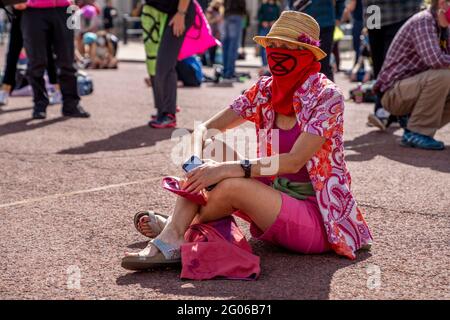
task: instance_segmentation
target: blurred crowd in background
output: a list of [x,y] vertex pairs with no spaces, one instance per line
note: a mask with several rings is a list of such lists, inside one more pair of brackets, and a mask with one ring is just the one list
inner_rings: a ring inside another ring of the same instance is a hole
[[[273,0],[258,1],[258,10],[250,12],[248,4],[255,1],[235,0],[164,1],[160,0],[132,1],[135,5],[131,12],[124,13],[114,7],[114,1],[77,0],[71,2],[79,7],[80,25],[73,33],[54,35],[50,38],[44,34],[30,36],[34,25],[47,22],[39,20],[37,12],[41,8],[13,8],[14,18],[10,23],[2,10],[0,18],[0,44],[5,45],[8,38],[8,53],[2,79],[3,84],[0,93],[0,105],[6,105],[11,95],[33,94],[35,105],[33,119],[45,119],[45,109],[48,104],[63,104],[63,114],[78,117],[90,116],[79,104],[79,96],[92,93],[93,81],[83,69],[118,69],[117,56],[121,39],[138,34],[145,43],[148,73],[146,82],[153,91],[157,112],[148,124],[154,128],[176,127],[176,113],[180,108],[176,104],[176,88],[181,85],[199,87],[204,82],[211,82],[218,86],[231,86],[248,78],[250,74],[236,70],[236,60],[247,59],[250,51],[260,58],[259,76],[270,75],[265,49],[249,42],[254,35],[265,36],[284,9],[302,11],[314,17],[321,27],[321,48],[328,56],[321,61],[323,73],[332,81],[337,72],[344,72],[355,85],[349,97],[358,103],[369,102],[374,103],[374,112],[368,118],[368,125],[385,130],[395,122],[406,129],[411,112],[388,112],[382,101],[384,95],[394,84],[383,87],[380,77],[410,77],[439,65],[445,68],[446,57],[435,52],[425,53],[426,49],[417,55],[432,55],[435,60],[423,66],[418,62],[407,70],[396,70],[390,61],[386,62],[389,49],[400,30],[413,19],[419,20],[415,25],[422,25],[429,17],[414,18],[431,4],[436,8],[431,14],[437,27],[435,31],[441,40],[442,54],[448,56],[448,29],[442,21],[448,1],[442,0]],[[204,42],[216,40],[200,50],[190,52],[185,43],[192,40],[192,29],[197,29]],[[379,7],[379,16],[377,28],[366,28],[373,4]],[[346,56],[351,42],[352,60],[350,67],[342,68],[342,48],[346,49]],[[428,41],[430,32],[418,30],[419,35]],[[207,23],[207,35],[202,34],[202,21]],[[188,6],[181,12],[177,5],[185,2]],[[206,74],[203,70],[212,67],[215,72]],[[73,46],[65,41],[73,36]],[[52,27],[58,27],[58,16]],[[70,0],[61,0],[61,7]],[[65,51],[73,47],[73,53]],[[185,57],[184,52],[192,53]]]

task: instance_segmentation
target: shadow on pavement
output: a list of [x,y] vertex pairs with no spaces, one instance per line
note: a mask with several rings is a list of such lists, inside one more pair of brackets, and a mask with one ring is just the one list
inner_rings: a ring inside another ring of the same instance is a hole
[[358,137],[350,141],[345,141],[345,147],[346,151],[351,150],[357,153],[346,155],[345,160],[358,162],[369,161],[379,155],[395,161],[416,167],[420,167],[429,168],[433,170],[447,173],[450,172],[449,160],[450,158],[450,147],[446,145],[446,149],[442,151],[432,151],[401,147],[400,144],[400,137],[393,135],[394,131],[399,129],[394,128],[390,128],[387,132],[373,131]]
[[70,118],[62,117],[44,121],[40,120],[24,119],[13,122],[8,123],[0,126],[0,136],[4,136],[23,132],[37,129],[45,127],[50,125],[68,120]]
[[[255,253],[261,257],[261,277],[256,281],[217,280],[203,281],[179,281],[180,270],[154,270],[146,272],[129,273],[116,279],[116,283],[120,286],[130,286],[139,285],[143,288],[156,291],[160,294],[173,295],[181,299],[185,296],[203,298],[244,299],[254,299],[259,300],[272,299],[276,300],[285,299],[299,300],[306,299],[329,299],[331,282],[336,271],[367,259],[371,256],[370,252],[360,251],[357,256],[357,260],[353,261],[340,257],[333,253],[318,255],[301,255],[289,252],[253,239],[250,241]],[[140,242],[136,246],[142,247]]]
[[0,115],[3,114],[18,112],[30,110],[33,110],[33,107],[21,107],[23,108],[7,109],[5,110],[0,108]]
[[82,146],[63,150],[58,152],[58,154],[70,154],[74,155],[83,154],[89,154],[104,151],[115,151],[135,149],[151,146],[156,144],[156,142],[166,140],[171,138],[172,132],[177,129],[152,129],[147,126],[142,126],[133,128],[101,140],[89,142]]

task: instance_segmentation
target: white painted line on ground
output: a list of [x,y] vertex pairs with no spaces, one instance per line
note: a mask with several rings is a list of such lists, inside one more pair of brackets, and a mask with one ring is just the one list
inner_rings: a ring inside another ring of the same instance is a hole
[[139,184],[143,184],[163,179],[160,177],[151,178],[123,183],[109,185],[90,189],[74,191],[65,193],[57,194],[50,195],[42,197],[23,200],[10,203],[0,204],[0,209],[20,205],[47,200],[77,195],[107,190],[110,189]]

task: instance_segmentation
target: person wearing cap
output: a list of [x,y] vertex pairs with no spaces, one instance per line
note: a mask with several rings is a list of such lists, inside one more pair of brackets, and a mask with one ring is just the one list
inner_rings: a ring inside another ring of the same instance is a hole
[[397,34],[388,52],[374,89],[380,94],[383,107],[394,116],[410,116],[401,141],[403,146],[432,150],[441,150],[445,148],[444,143],[436,140],[434,136],[438,130],[450,122],[450,1],[442,0],[432,0],[431,7],[415,15],[407,21]]
[[76,70],[74,66],[74,58],[75,54],[74,41],[74,30],[69,28],[67,23],[70,16],[68,12],[68,8],[72,3],[68,0],[28,0],[27,7],[22,16],[22,29],[24,41],[24,45],[29,59],[27,73],[33,92],[34,98],[33,119],[45,119],[47,106],[49,105],[49,99],[44,80],[44,74],[48,64],[48,49],[50,45],[53,49],[56,57],[55,61],[58,69],[58,80],[63,98],[62,115],[66,117],[85,118],[90,117],[90,114],[84,110],[80,103],[80,97],[78,93]]
[[[256,43],[266,48],[271,77],[261,77],[258,82],[240,96],[228,107],[196,128],[193,135],[193,149],[198,157],[204,159],[204,164],[188,173],[183,188],[186,192],[196,194],[209,186],[216,185],[211,191],[207,191],[207,205],[200,206],[182,197],[178,198],[173,215],[167,220],[161,216],[157,218],[159,226],[164,226],[162,232],[144,215],[136,225],[138,231],[153,239],[145,249],[138,253],[127,253],[121,262],[124,268],[135,270],[148,268],[157,258],[159,264],[180,262],[180,247],[183,243],[186,230],[193,223],[207,223],[235,214],[251,222],[251,232],[254,237],[299,253],[312,254],[324,253],[331,250],[350,259],[356,259],[356,251],[369,248],[372,242],[370,230],[364,219],[362,210],[357,204],[351,191],[351,178],[344,159],[343,131],[344,123],[344,97],[336,85],[320,72],[320,62],[326,55],[319,47],[320,26],[310,15],[293,11],[284,11],[267,35],[254,37]],[[212,135],[240,126],[247,122],[253,122],[258,143],[258,157],[254,159],[244,159]],[[213,152],[216,160],[210,160]],[[223,156],[234,154],[230,159]]]

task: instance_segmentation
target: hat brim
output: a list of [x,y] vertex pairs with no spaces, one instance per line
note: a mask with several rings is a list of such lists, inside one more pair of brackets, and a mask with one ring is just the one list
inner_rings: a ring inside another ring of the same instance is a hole
[[280,36],[255,36],[253,39],[254,41],[265,48],[267,46],[267,42],[270,40],[278,40],[290,43],[291,44],[297,45],[309,50],[314,54],[318,61],[324,59],[327,55],[323,50],[316,46],[297,41],[295,41],[289,38]]

